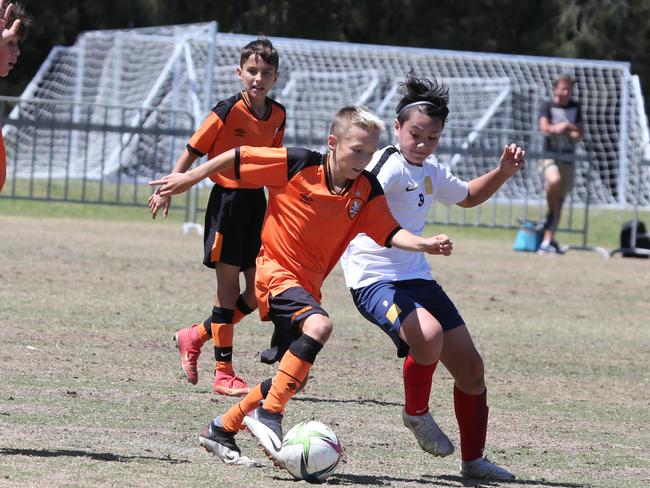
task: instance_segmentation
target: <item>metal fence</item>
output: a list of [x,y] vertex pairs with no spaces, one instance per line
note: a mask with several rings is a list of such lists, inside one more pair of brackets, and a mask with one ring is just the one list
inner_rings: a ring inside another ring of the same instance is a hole
[[[193,131],[195,119],[189,112],[143,107],[76,103],[69,101],[32,100],[0,98],[0,111],[7,104],[15,105],[12,117],[2,120],[8,160],[8,178],[1,198],[24,199],[144,207],[151,192],[147,182],[170,171]],[[542,133],[508,129],[476,131],[450,126],[446,128],[436,155],[461,179],[469,180],[497,167],[503,146],[514,141],[527,149],[527,167],[505,184],[490,201],[474,209],[450,208],[437,204],[431,209],[430,223],[495,228],[517,229],[523,220],[543,221],[545,209],[544,188],[536,164],[539,159],[553,156],[542,152],[543,138]],[[576,170],[574,188],[566,203],[560,231],[582,235],[582,248],[588,248],[588,212],[593,192],[602,190],[597,167],[583,146],[573,156]],[[324,151],[329,120],[309,119],[293,121],[301,130],[288,132],[284,145],[309,147],[316,150]],[[183,210],[188,224],[201,222],[208,191],[203,186],[174,201],[174,206]],[[392,129],[389,125],[381,141],[382,145],[391,143]]]
[[[86,104],[67,101],[31,100],[0,97],[0,113],[7,113],[6,105],[13,106],[12,117],[2,119],[4,141],[7,154],[7,179],[1,198],[20,199],[127,206],[145,206],[150,190],[147,184],[148,180],[168,173],[193,131],[194,119],[188,112],[118,105]],[[174,203],[185,211],[187,220],[194,218],[193,203],[189,196]]]

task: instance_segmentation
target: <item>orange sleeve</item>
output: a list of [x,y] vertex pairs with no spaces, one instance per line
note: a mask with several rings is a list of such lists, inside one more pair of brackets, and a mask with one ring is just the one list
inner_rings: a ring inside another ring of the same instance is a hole
[[6,155],[4,143],[2,136],[1,129],[0,131],[0,191],[2,191],[6,178]]
[[236,178],[248,184],[270,187],[278,187],[286,185],[288,181],[287,149],[284,147],[272,148],[245,146],[236,149],[236,157],[234,170]]
[[213,112],[211,112],[199,128],[195,132],[190,139],[188,143],[188,149],[200,156],[208,154],[224,125],[220,118]]
[[359,231],[365,233],[369,236],[378,244],[385,247],[391,247],[390,239],[402,228],[393,216],[389,208],[385,195],[381,194],[376,196],[369,201]]

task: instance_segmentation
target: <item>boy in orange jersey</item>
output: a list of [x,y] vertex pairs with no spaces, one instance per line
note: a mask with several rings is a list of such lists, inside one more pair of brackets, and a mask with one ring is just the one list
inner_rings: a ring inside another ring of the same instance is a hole
[[[8,0],[0,0],[0,29],[2,33],[0,37],[0,77],[6,77],[16,64],[20,51],[18,44],[23,41],[26,37],[30,19],[22,7],[18,4],[9,3]],[[5,182],[6,174],[6,153],[1,131],[0,132],[0,190],[1,192]]]
[[[216,270],[217,290],[211,315],[203,322],[177,331],[174,337],[181,356],[181,368],[192,385],[198,382],[197,361],[203,344],[212,336],[216,363],[212,391],[218,394],[233,396],[244,396],[249,390],[247,383],[235,373],[232,364],[234,325],[257,307],[254,291],[255,260],[260,248],[260,233],[266,206],[264,191],[260,184],[239,181],[232,171],[221,174],[216,172],[209,177],[215,182],[206,208],[204,242],[204,265]],[[267,96],[278,79],[279,56],[269,40],[261,38],[246,45],[242,50],[237,75],[243,83],[243,91],[218,103],[202,125],[191,138],[185,150],[174,166],[173,173],[184,173],[197,158],[206,155],[210,158],[240,145],[281,147],[283,140],[286,116],[284,107]],[[148,201],[154,219],[160,208],[167,217],[170,200],[169,196],[153,194]],[[247,289],[240,294],[239,275],[242,271],[244,275]]]
[[[363,232],[383,246],[446,255],[452,252],[452,243],[446,235],[423,238],[401,228],[391,214],[383,192],[375,176],[364,170],[376,148],[384,124],[375,116],[359,107],[344,107],[335,116],[328,138],[328,155],[299,148],[264,148],[242,147],[231,150],[184,174],[171,174],[150,184],[162,186],[156,192],[164,196],[183,192],[213,172],[234,170],[236,177],[245,182],[263,184],[268,188],[269,202],[262,233],[262,249],[257,259],[256,292],[262,320],[272,320],[275,329],[266,360],[280,360],[276,376],[258,385],[242,400],[203,429],[199,437],[201,445],[227,463],[242,463],[250,461],[242,456],[234,437],[244,422],[269,456],[281,467],[282,419],[286,403],[305,382],[316,357],[332,332],[332,324],[327,313],[321,306],[321,286],[348,244],[358,233]],[[255,416],[245,416],[253,410]]]

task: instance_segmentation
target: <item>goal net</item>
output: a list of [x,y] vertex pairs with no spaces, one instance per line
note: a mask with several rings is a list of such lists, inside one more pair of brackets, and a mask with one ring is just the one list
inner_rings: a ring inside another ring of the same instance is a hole
[[[471,178],[495,166],[504,143],[516,142],[525,146],[529,155],[529,167],[506,185],[496,198],[542,200],[543,191],[534,158],[542,157],[543,139],[536,126],[540,104],[552,96],[552,81],[564,72],[576,80],[574,95],[583,107],[585,134],[576,157],[585,169],[576,182],[575,199],[584,204],[589,180],[591,204],[627,206],[635,203],[650,206],[650,169],[642,164],[648,141],[648,127],[639,80],[630,71],[629,63],[477,53],[280,38],[271,38],[280,55],[280,79],[271,95],[287,108],[286,145],[300,145],[322,150],[332,114],[344,104],[365,104],[377,112],[388,124],[382,143],[391,142],[394,111],[399,95],[399,83],[412,68],[419,76],[434,76],[450,88],[450,115],[439,149],[439,158],[463,178]],[[214,23],[82,33],[74,46],[55,48],[21,97],[4,130],[8,149],[16,164],[8,170],[20,177],[51,177],[108,178],[123,174],[145,178],[168,171],[193,129],[197,127],[216,102],[239,91],[241,85],[235,74],[241,47],[256,36],[219,33]],[[52,131],[44,121],[62,122],[62,131]]]

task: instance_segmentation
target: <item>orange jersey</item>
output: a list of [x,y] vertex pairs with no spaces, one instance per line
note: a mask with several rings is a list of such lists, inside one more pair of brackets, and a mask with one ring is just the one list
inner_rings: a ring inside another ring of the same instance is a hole
[[267,319],[269,292],[275,296],[289,288],[299,286],[305,289],[320,302],[322,283],[336,264],[349,242],[359,233],[364,232],[382,246],[390,247],[390,239],[400,228],[390,211],[382,189],[375,176],[365,171],[354,180],[349,182],[342,194],[337,194],[330,188],[327,156],[301,148],[258,148],[245,146],[237,149],[234,170],[236,177],[246,184],[267,186],[268,190],[268,205],[262,232],[262,248],[257,259],[256,290],[262,319]]
[[[273,100],[267,97],[267,115],[261,119],[256,116],[241,92],[236,95],[218,103],[203,123],[190,139],[186,149],[202,157],[207,154],[209,159],[228,150],[242,145],[276,147],[281,147],[284,135],[286,116],[285,107]],[[210,175],[211,180],[225,188],[260,188],[237,180],[231,170]]]
[[1,192],[5,182],[6,174],[6,155],[4,143],[1,130],[0,131],[0,190]]

